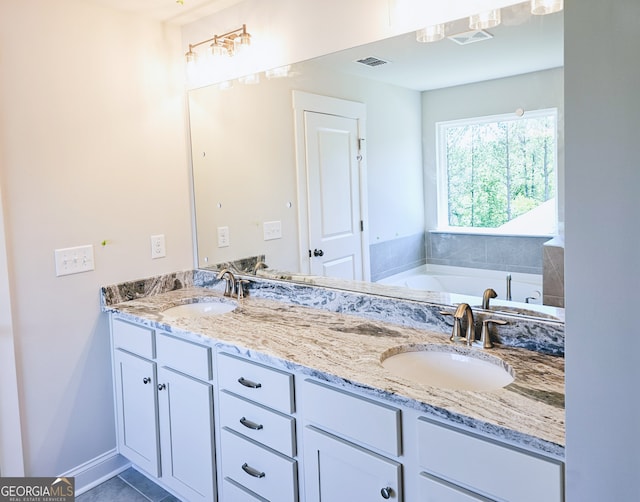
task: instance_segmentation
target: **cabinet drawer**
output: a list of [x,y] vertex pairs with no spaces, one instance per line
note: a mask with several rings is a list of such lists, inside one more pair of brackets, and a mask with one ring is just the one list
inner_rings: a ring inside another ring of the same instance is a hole
[[222,492],[222,497],[218,499],[221,500],[236,502],[269,502],[268,500],[248,490],[229,478],[224,478]]
[[129,352],[151,359],[155,357],[154,344],[154,330],[116,319],[113,319],[112,326],[112,333],[114,348],[120,348]]
[[290,416],[280,413],[231,394],[227,391],[221,391],[219,395],[220,403],[220,424],[234,430],[284,454],[292,457],[296,455],[295,442],[295,420]]
[[421,417],[418,421],[419,464],[428,472],[489,496],[522,502],[550,502],[563,500],[563,466],[562,462],[546,458],[469,433],[459,431],[449,426]]
[[420,500],[423,502],[439,502],[443,501],[452,502],[493,502],[489,499],[439,479],[426,473],[422,472],[419,479],[420,489]]
[[362,397],[315,381],[305,380],[302,395],[304,414],[309,420],[330,431],[373,447],[394,456],[399,456],[401,452],[401,412],[397,408]]
[[220,353],[217,362],[219,388],[228,390],[236,394],[286,413],[292,413],[294,409],[293,382],[293,375],[273,368],[228,354]]
[[229,478],[251,491],[271,501],[286,502],[295,502],[297,498],[297,465],[296,461],[267,448],[263,447],[252,441],[243,437],[227,428],[223,428],[221,436],[221,466],[223,478]]
[[160,365],[167,366],[171,368],[203,380],[210,380],[212,376],[210,348],[205,346],[188,341],[179,339],[166,334],[161,333],[156,336],[156,356]]

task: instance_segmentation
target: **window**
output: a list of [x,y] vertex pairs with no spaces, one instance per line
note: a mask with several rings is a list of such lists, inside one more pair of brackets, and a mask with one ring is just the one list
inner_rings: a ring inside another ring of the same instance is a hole
[[438,154],[438,229],[459,230],[483,229],[492,233],[519,234],[551,234],[556,232],[556,219],[557,109],[549,109],[528,112],[520,118],[512,114],[436,123]]

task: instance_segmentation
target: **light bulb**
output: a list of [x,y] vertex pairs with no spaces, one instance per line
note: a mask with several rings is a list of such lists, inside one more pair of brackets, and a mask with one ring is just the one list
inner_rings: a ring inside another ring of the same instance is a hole
[[418,42],[424,43],[435,42],[440,40],[444,38],[445,34],[445,28],[443,24],[438,24],[436,25],[432,25],[421,29],[416,32],[416,38]]
[[488,11],[470,16],[469,21],[469,28],[472,30],[479,30],[491,28],[497,26],[501,23],[501,12],[499,8],[494,10]]
[[531,13],[535,15],[543,15],[555,13],[563,10],[563,0],[531,0]]

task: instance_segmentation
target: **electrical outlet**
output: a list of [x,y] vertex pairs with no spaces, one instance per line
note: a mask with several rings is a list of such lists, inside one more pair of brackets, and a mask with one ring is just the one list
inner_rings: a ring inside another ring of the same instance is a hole
[[154,259],[166,257],[165,238],[164,234],[160,234],[158,235],[153,235],[150,237],[151,245],[151,258]]
[[229,227],[225,226],[223,227],[217,227],[218,239],[218,248],[227,247],[230,245],[229,231]]
[[272,221],[268,222],[263,222],[263,229],[264,241],[269,240],[278,239],[282,238],[282,228],[281,221]]
[[90,271],[95,269],[94,263],[93,246],[90,245],[58,249],[54,250],[55,262],[56,276],[61,276],[80,273]]

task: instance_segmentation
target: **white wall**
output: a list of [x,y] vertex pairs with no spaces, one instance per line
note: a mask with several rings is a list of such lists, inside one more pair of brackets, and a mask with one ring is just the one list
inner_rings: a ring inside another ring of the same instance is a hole
[[[192,267],[182,63],[179,32],[164,29],[160,24],[74,0],[23,0],[0,3],[0,165],[14,332],[16,346],[26,475],[53,476],[79,465],[115,447],[115,441],[107,317],[99,311],[99,285]],[[93,243],[96,271],[85,274],[55,278],[53,249]],[[168,257],[151,261],[149,235],[165,233]]]
[[633,0],[602,1],[598,0],[566,1],[565,29],[566,231],[565,250],[566,338],[567,500],[571,502],[622,501],[640,500],[640,392],[640,325],[637,318],[640,277],[640,242],[638,216],[640,212],[640,147],[638,130],[640,75],[637,29],[640,24],[640,2]]

